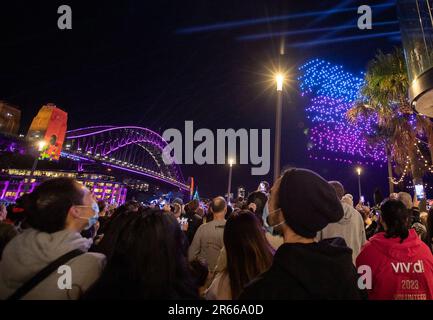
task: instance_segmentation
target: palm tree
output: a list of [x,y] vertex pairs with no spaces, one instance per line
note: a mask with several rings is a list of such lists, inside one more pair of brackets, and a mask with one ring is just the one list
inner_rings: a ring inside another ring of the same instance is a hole
[[[360,89],[360,98],[347,113],[348,120],[354,123],[361,121],[365,117],[374,116],[378,120],[373,136],[366,136],[368,142],[373,145],[382,145],[385,149],[387,157],[390,193],[393,192],[393,179],[392,160],[396,163],[398,167],[404,168],[409,160],[410,170],[415,183],[421,180],[424,173],[417,156],[417,135],[425,135],[431,148],[433,145],[433,128],[430,120],[420,116],[414,116],[413,111],[407,98],[409,82],[403,51],[399,48],[395,48],[391,54],[385,54],[379,51],[373,60],[368,63],[364,86]],[[433,159],[432,147],[430,153]]]

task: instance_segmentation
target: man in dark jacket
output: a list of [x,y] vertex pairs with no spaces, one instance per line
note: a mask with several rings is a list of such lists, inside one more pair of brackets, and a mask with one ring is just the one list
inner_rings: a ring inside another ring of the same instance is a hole
[[199,203],[197,200],[193,200],[185,205],[185,212],[181,217],[187,219],[188,227],[186,234],[189,244],[191,244],[194,238],[196,232],[198,228],[203,222],[202,217],[197,214],[196,211],[197,211],[199,207]]
[[352,262],[352,250],[346,246],[342,238],[335,238],[319,242],[313,241],[316,233],[330,223],[339,221],[343,216],[343,210],[334,190],[323,178],[311,171],[302,169],[291,169],[275,182],[270,194],[268,203],[265,207],[264,214],[267,218],[268,224],[283,235],[285,243],[279,247],[275,254],[273,264],[269,270],[260,276],[246,287],[239,299],[364,299],[366,294],[357,287],[357,274]]

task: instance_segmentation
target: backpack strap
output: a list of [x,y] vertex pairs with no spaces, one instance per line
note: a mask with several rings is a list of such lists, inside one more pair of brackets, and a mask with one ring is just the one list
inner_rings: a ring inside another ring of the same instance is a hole
[[74,258],[84,253],[84,252],[78,249],[75,249],[61,256],[55,260],[45,267],[30,279],[26,282],[11,295],[6,300],[19,300],[29,292],[41,282],[54,272],[62,265]]

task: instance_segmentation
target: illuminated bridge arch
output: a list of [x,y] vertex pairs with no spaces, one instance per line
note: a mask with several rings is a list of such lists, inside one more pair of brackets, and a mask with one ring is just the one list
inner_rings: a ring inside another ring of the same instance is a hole
[[175,186],[185,190],[189,188],[185,183],[182,173],[178,164],[174,163],[169,165],[165,164],[162,158],[162,152],[167,143],[161,136],[153,131],[146,128],[133,126],[92,126],[68,131],[64,145],[62,156],[66,157],[79,161],[83,161],[98,162],[106,166],[153,178]]

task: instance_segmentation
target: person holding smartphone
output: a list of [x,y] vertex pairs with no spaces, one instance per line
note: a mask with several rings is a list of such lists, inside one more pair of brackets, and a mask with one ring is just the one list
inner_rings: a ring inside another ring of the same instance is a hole
[[424,197],[424,191],[420,188],[418,188],[418,192],[416,191],[414,195],[413,200],[409,193],[405,192],[398,192],[398,200],[402,202],[409,211],[409,225],[411,229],[415,229],[417,234],[421,239],[425,240],[427,231],[425,226],[421,223],[420,218],[420,212],[419,208],[420,204],[420,196]]

